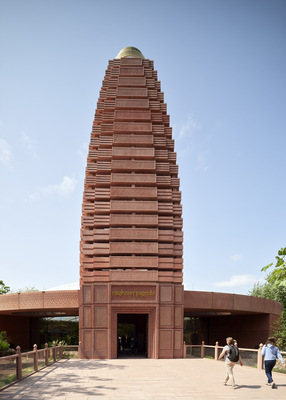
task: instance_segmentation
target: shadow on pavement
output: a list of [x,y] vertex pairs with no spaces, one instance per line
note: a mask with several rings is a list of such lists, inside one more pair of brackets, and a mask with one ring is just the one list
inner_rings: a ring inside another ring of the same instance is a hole
[[238,385],[234,388],[237,390],[238,389],[244,389],[242,388],[251,389],[260,389],[261,387],[261,385]]

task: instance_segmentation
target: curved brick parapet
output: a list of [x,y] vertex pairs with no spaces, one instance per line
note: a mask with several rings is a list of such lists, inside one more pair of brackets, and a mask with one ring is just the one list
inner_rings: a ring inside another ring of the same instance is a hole
[[[281,303],[272,300],[250,296],[225,293],[194,291],[184,290],[184,307],[185,313],[192,312],[229,312],[233,313],[238,312],[242,313],[244,312],[256,314],[272,314],[278,316],[281,314],[283,308]],[[14,293],[4,294],[0,296],[0,312],[2,315],[6,313],[9,314],[14,311],[25,312],[36,310],[43,311],[43,316],[46,311],[58,310],[62,311],[67,310],[75,310],[78,314],[79,302],[79,290],[65,290],[63,291],[53,291]],[[112,270],[109,274],[109,280],[115,282],[132,280],[134,282],[151,282],[158,281],[158,272],[154,271],[147,273],[139,270],[135,271],[120,271]]]
[[79,306],[79,290],[64,290],[62,291],[41,291],[17,293],[11,293],[0,295],[0,314],[9,314],[13,313],[16,315],[23,315],[32,312],[38,311],[40,315],[44,316],[46,312],[58,311],[67,314],[71,313],[77,315]]

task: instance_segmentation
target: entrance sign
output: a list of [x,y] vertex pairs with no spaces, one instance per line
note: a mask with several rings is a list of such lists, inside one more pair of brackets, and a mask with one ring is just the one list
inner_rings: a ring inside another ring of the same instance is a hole
[[111,301],[131,301],[129,300],[136,301],[155,301],[156,299],[156,287],[154,286],[127,286],[129,287],[123,286],[112,286],[111,289]]

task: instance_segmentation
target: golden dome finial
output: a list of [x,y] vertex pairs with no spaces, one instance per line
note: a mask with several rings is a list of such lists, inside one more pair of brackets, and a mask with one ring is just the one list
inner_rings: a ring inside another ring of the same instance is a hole
[[126,47],[122,49],[115,58],[115,59],[126,58],[145,58],[141,52],[135,47]]

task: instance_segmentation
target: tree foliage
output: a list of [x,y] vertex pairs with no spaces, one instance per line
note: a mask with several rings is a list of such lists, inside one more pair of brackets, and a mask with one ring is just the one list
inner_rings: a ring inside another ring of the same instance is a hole
[[268,299],[280,302],[283,306],[283,310],[282,314],[274,324],[271,328],[274,336],[276,337],[278,346],[283,349],[286,348],[286,286],[282,285],[276,285],[269,282],[263,283],[265,284],[256,283],[253,288],[249,293],[249,295]]
[[2,280],[0,280],[0,294],[5,294],[9,292],[10,291],[10,287],[6,286]]
[[267,282],[263,284],[257,283],[255,283],[253,288],[249,293],[251,296],[260,297],[268,299],[277,301],[281,303],[282,303],[284,311],[286,311],[286,286],[276,286],[270,283],[271,282]]
[[[252,296],[260,297],[280,302],[283,306],[283,310],[282,314],[278,320],[274,323],[272,327],[273,335],[276,337],[278,346],[282,348],[286,348],[286,262],[285,258],[286,254],[286,248],[282,248],[278,252],[278,256],[276,256],[276,263],[273,270],[265,277],[266,282],[264,284],[256,283],[253,288],[249,293]],[[266,272],[275,263],[271,263],[264,267],[261,271]]]
[[[286,286],[286,262],[285,258],[286,254],[286,247],[279,249],[278,254],[275,258],[276,258],[276,263],[273,270],[272,270],[266,278],[267,281],[275,285],[281,285]],[[269,268],[273,266],[273,262],[263,267],[261,271],[262,271],[266,272]]]

